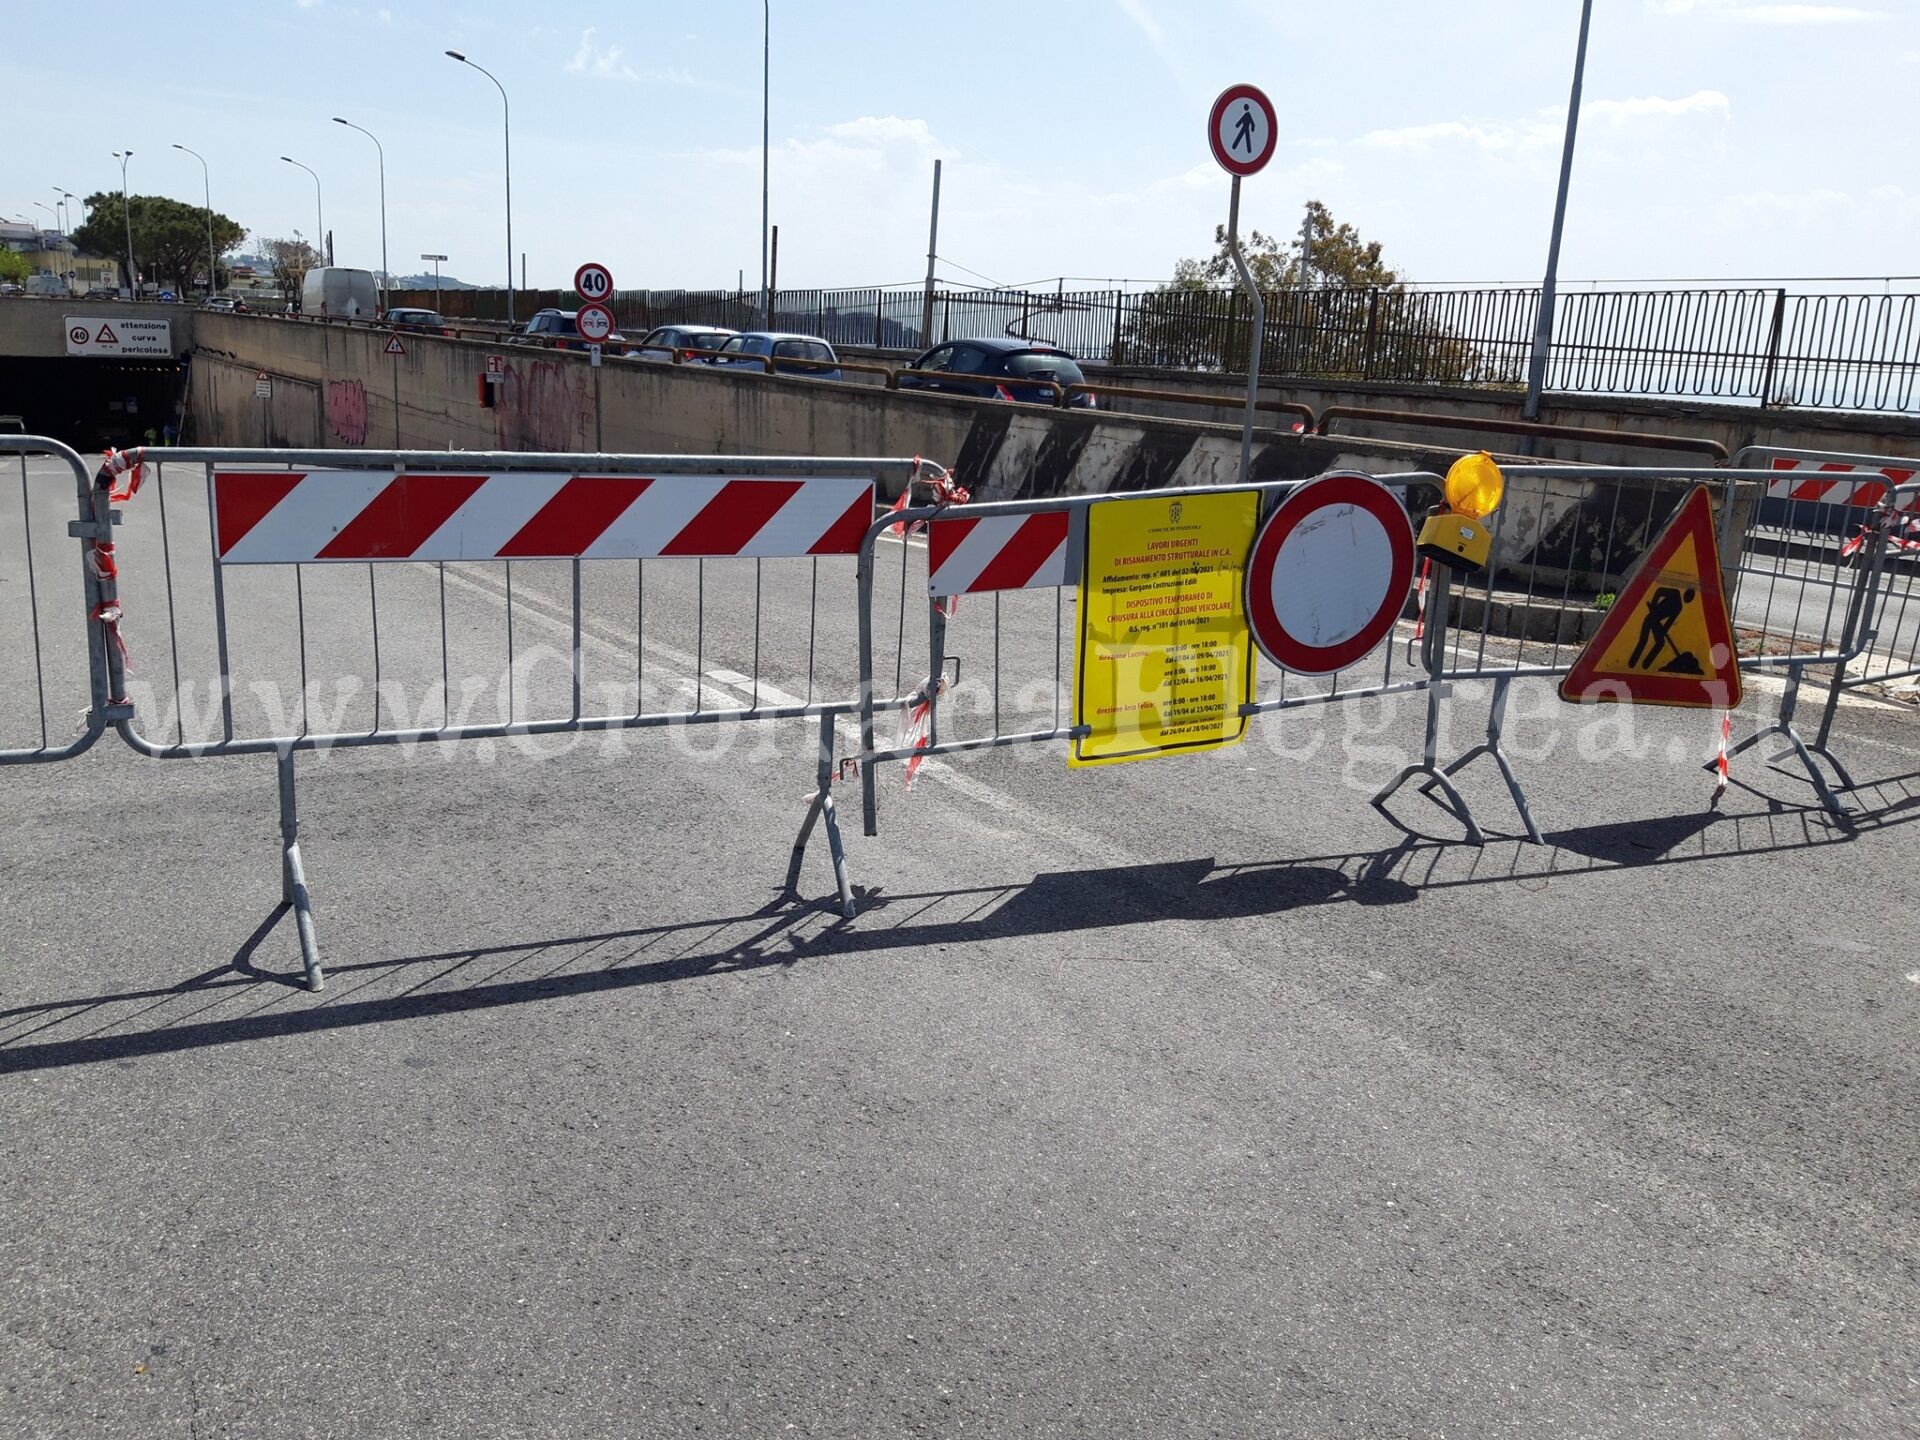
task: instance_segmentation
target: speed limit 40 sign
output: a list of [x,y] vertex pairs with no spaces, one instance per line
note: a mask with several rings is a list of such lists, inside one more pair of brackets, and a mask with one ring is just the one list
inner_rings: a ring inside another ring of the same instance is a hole
[[576,292],[582,300],[592,303],[605,302],[613,294],[613,282],[610,272],[605,266],[590,262],[579,267],[574,278]]

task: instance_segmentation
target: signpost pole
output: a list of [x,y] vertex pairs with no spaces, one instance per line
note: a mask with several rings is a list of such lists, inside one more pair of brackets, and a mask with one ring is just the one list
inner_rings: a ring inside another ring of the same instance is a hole
[[1243,484],[1251,482],[1252,437],[1256,414],[1264,322],[1264,305],[1258,286],[1240,248],[1238,236],[1241,177],[1234,175],[1232,182],[1227,244],[1242,286],[1249,296],[1252,319],[1252,332],[1248,363],[1247,396],[1242,433],[1240,479]]

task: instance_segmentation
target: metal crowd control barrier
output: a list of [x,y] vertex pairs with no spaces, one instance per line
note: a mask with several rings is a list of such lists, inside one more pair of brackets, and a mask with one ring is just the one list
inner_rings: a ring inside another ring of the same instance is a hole
[[[0,455],[18,456],[18,513],[0,513],[0,664],[12,670],[11,656],[30,661],[31,682],[8,683],[0,694],[0,765],[48,763],[70,758],[89,749],[120,714],[116,701],[123,693],[122,655],[116,642],[117,594],[113,566],[111,493],[95,489],[86,462],[68,446],[42,437],[0,435]],[[57,602],[48,570],[66,562],[65,538],[80,542],[71,557],[79,572],[81,606],[77,612]],[[34,475],[29,458],[45,456],[53,475]],[[95,540],[108,541],[104,551],[94,549]]]
[[[54,759],[85,747],[109,721],[138,753],[161,759],[271,754],[279,779],[283,901],[295,914],[309,988],[322,988],[323,974],[300,850],[294,757],[302,751],[793,720],[819,725],[814,790],[787,872],[792,887],[810,834],[824,820],[842,912],[852,914],[853,897],[832,796],[834,719],[852,710],[853,641],[841,606],[822,615],[823,589],[850,583],[881,478],[910,479],[920,462],[904,459],[182,449],[137,451],[111,460],[81,499],[100,509],[114,476],[144,466],[137,508],[153,519],[121,530],[122,595],[147,656],[134,703],[96,706],[93,728]],[[97,694],[124,695],[113,637],[96,624]],[[465,667],[480,651],[503,669],[491,704]],[[732,633],[752,638],[738,651],[713,643],[723,613],[748,622]],[[116,598],[110,582],[88,575],[89,614]],[[778,653],[786,667],[776,684],[763,661]],[[564,652],[531,636],[564,635]],[[604,675],[588,656],[614,655]]]
[[[1078,582],[1077,540],[1088,508],[1112,497],[1090,495],[903,509],[875,522],[861,550],[862,603],[859,753],[864,832],[878,833],[877,769],[893,761],[915,766],[967,751],[1069,740],[1082,733],[1067,723],[1067,660],[1072,643],[1065,631],[1065,590]],[[908,563],[906,544],[901,543],[901,613],[892,687],[879,671],[872,601],[879,567],[877,547],[902,529],[943,519],[979,521],[973,546],[955,554],[950,568],[928,559],[925,668],[906,689]],[[1247,717],[1326,704],[1426,690],[1434,682],[1427,672],[1398,659],[1390,643],[1351,669],[1315,681],[1279,670],[1272,693],[1241,708]],[[1205,494],[1258,492],[1265,511],[1305,481],[1286,481],[1126,492],[1126,499],[1186,499]],[[1439,493],[1440,477],[1426,471],[1376,477],[1407,497],[1410,508]],[[959,688],[978,665],[964,666],[952,643],[979,645],[989,676],[980,694]],[[894,745],[879,744],[877,718],[890,712],[909,716],[911,733]],[[1051,633],[1037,636],[1029,628],[1010,645],[1004,623],[1007,615]],[[1009,709],[1035,717],[1033,725],[1009,724]],[[1023,659],[1040,662],[1009,680],[1008,669]],[[969,697],[978,714],[956,713],[956,700]],[[997,556],[1021,557],[1011,572],[996,563]],[[1431,777],[1457,800],[1444,775]],[[978,614],[985,614],[984,630],[973,628]]]
[[[0,511],[0,581],[23,574],[26,620],[0,606],[0,662],[31,656],[37,744],[0,750],[0,764],[46,763],[80,754],[110,727],[150,758],[273,755],[279,784],[283,902],[295,915],[309,987],[324,983],[301,853],[294,760],[301,751],[783,721],[815,724],[814,787],[787,869],[794,890],[810,835],[824,822],[842,914],[855,908],[831,786],[857,763],[865,833],[877,834],[877,774],[891,761],[913,771],[961,752],[1071,740],[1066,586],[1075,585],[1087,512],[1108,496],[902,506],[875,519],[876,481],[917,477],[919,460],[166,448],[111,457],[94,477],[77,454],[47,439],[0,437],[0,453],[21,455],[19,524]],[[1827,744],[1839,695],[1877,673],[1849,675],[1848,664],[1887,646],[1877,677],[1918,673],[1911,572],[1888,568],[1920,483],[1894,486],[1846,557],[1821,527],[1756,523],[1757,497],[1775,470],[1510,466],[1486,572],[1465,583],[1440,566],[1407,606],[1391,640],[1345,671],[1313,679],[1273,669],[1242,718],[1403,694],[1425,697],[1423,751],[1372,798],[1378,808],[1410,781],[1456,816],[1473,844],[1486,837],[1452,779],[1479,758],[1492,756],[1531,840],[1542,838],[1502,741],[1512,682],[1564,675],[1653,536],[1696,482],[1718,489],[1722,570],[1743,670],[1781,670],[1787,680],[1778,715],[1732,752],[1780,735],[1829,810],[1843,809],[1816,760],[1854,784]],[[83,630],[58,644],[48,557],[61,553],[49,503],[36,499],[49,473],[77,491]],[[1443,706],[1463,680],[1492,683],[1486,739],[1442,762]],[[1818,737],[1809,745],[1793,726],[1800,685],[1816,667],[1833,671]],[[1174,500],[1252,490],[1269,510],[1304,480],[1128,493]],[[1440,495],[1439,476],[1415,472],[1377,477],[1400,495],[1410,522]],[[62,674],[88,706],[77,736],[55,735]],[[959,521],[939,554],[913,541],[913,526]],[[143,653],[131,684],[120,638],[123,605]],[[884,545],[899,548],[897,596],[881,578]],[[856,613],[821,601],[851,580]],[[899,715],[906,733],[882,744],[879,720]],[[490,699],[475,658],[501,670]],[[118,499],[141,521],[119,529]]]

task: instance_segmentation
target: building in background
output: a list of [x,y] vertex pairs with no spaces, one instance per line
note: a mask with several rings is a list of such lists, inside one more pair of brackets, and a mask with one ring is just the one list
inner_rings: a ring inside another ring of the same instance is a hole
[[89,255],[75,250],[61,231],[42,229],[32,224],[0,220],[0,244],[22,255],[34,269],[25,286],[30,292],[56,294],[83,292],[88,289],[101,286],[118,289],[122,283],[119,263],[115,259]]

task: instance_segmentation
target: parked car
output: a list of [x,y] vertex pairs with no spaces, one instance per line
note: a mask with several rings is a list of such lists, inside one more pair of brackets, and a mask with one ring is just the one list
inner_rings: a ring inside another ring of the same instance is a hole
[[0,284],[0,296],[7,297],[23,296],[26,292],[22,286],[9,282]]
[[[1086,382],[1073,355],[1043,342],[1011,337],[982,337],[949,342],[931,348],[914,360],[911,370],[938,372],[935,376],[901,375],[898,384],[902,388],[1051,404],[1055,393],[1048,387],[1029,382],[1048,379],[1062,386]],[[1068,403],[1077,408],[1096,408],[1093,395],[1070,395]]]
[[387,311],[386,320],[395,329],[451,337],[453,332],[439,312],[423,308],[399,307]]
[[[722,357],[709,362],[718,366],[735,366],[763,371],[766,367],[744,359],[730,359],[726,357],[755,355],[769,358],[775,372],[799,377],[831,380],[842,378],[838,358],[830,344],[817,337],[779,332],[746,332],[730,336],[721,347]],[[784,361],[815,362],[803,364],[782,363]]]
[[739,332],[723,327],[682,325],[655,326],[639,344],[660,349],[629,349],[626,354],[640,358],[659,361],[671,360],[665,348],[686,349],[720,350],[727,340]]
[[247,305],[236,296],[216,294],[203,303],[203,308],[208,310],[229,313],[247,313]]
[[120,291],[114,287],[106,286],[97,286],[88,289],[80,298],[84,301],[98,301],[117,300],[121,298]]
[[[530,344],[546,344],[557,349],[585,349],[588,343],[580,335],[577,323],[578,310],[543,309],[528,320],[522,330],[508,337],[509,343]],[[608,346],[626,345],[626,339],[616,330],[601,343]]]

